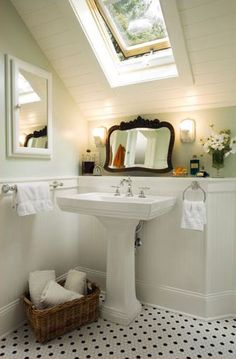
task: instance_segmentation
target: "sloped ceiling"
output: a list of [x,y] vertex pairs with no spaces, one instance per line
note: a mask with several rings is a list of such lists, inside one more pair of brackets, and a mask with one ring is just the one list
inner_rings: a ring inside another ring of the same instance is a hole
[[232,106],[236,105],[236,67],[235,63],[236,53],[235,39],[236,35],[236,0],[177,0],[178,7],[183,28],[188,53],[192,68],[194,79],[194,86],[176,88],[170,87],[160,89],[157,81],[111,89],[105,77],[70,5],[68,0],[11,0],[20,15],[44,53],[48,58],[71,94],[88,120],[119,118],[130,115],[176,111],[188,111],[207,108]]

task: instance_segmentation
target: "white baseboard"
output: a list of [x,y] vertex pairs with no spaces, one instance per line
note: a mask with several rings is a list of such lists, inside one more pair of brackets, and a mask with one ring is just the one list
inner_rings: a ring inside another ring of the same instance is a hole
[[203,317],[196,315],[191,314],[184,311],[181,311],[177,310],[167,307],[149,303],[145,302],[141,302],[144,304],[151,307],[162,310],[167,311],[174,313],[181,314],[188,317],[197,319],[208,322],[211,321],[217,320],[230,318],[235,317],[235,314],[230,314],[212,317]]
[[[228,291],[205,295],[206,294],[199,293],[166,286],[150,285],[143,281],[137,280],[136,283],[136,290],[138,299],[143,303],[154,306],[158,308],[168,310],[197,318],[203,320],[213,320],[222,318],[231,317],[236,315],[236,291]],[[78,266],[76,270],[84,271],[91,280],[96,282],[105,291],[106,276],[105,272],[95,270],[85,267]]]
[[151,305],[156,305],[161,308],[192,316],[204,320],[212,320],[232,316],[236,314],[236,293],[233,291],[227,291],[210,294],[205,294],[193,292],[176,288],[165,286],[153,286],[141,281],[137,281],[136,284],[138,299],[145,303],[151,303]]
[[[231,317],[236,315],[236,291],[227,291],[206,295],[171,287],[150,285],[145,282],[137,280],[136,282],[137,298],[143,303],[162,309],[168,310],[205,320],[213,320],[222,318]],[[23,302],[19,299],[16,300],[8,304],[0,309],[0,338],[5,336],[21,325],[26,320],[23,307]],[[96,282],[101,289],[105,291],[106,281],[106,273],[101,271],[94,270],[90,268],[79,266],[75,269],[85,272],[90,280]],[[65,273],[56,279],[65,279],[66,275]]]
[[25,316],[23,306],[23,304],[20,299],[16,299],[16,300],[12,302],[1,308],[0,309],[0,338],[6,335],[21,325],[25,320]]

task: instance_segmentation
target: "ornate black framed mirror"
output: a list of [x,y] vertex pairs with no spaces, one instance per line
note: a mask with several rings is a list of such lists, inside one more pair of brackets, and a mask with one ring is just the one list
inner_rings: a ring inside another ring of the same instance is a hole
[[24,147],[44,148],[47,148],[47,143],[48,139],[47,134],[47,126],[45,126],[45,127],[38,131],[34,131],[34,132],[27,135],[26,135],[24,143]]
[[146,171],[161,173],[172,171],[172,154],[175,135],[173,126],[167,122],[161,122],[157,119],[153,120],[144,119],[139,116],[135,120],[128,122],[121,122],[120,125],[115,125],[109,129],[106,144],[106,161],[104,167],[107,171],[116,172],[145,170]]

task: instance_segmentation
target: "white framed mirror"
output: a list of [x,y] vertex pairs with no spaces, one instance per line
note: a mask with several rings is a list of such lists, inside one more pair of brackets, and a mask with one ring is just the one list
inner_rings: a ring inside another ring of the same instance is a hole
[[51,74],[47,71],[10,55],[6,55],[6,87],[7,99],[6,97],[7,131],[8,139],[7,152],[8,156],[19,157],[46,158],[50,158],[52,154],[52,79]]

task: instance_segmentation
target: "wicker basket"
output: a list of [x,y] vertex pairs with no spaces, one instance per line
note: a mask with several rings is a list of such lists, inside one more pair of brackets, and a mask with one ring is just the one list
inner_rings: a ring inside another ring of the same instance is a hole
[[[94,283],[90,283],[91,290],[89,290],[87,295],[80,299],[77,299],[45,309],[36,309],[30,300],[29,293],[26,293],[23,298],[27,319],[35,334],[37,340],[42,343],[54,338],[83,325],[94,321],[98,319],[99,311],[99,298],[100,290]],[[63,285],[64,281],[59,283]]]

